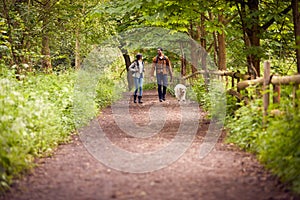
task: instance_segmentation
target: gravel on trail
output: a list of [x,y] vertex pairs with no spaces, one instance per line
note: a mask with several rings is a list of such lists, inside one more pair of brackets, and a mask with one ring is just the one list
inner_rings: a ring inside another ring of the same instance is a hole
[[[216,200],[220,199],[229,200],[285,200],[300,199],[295,196],[257,161],[254,155],[240,150],[233,145],[224,142],[225,133],[223,130],[221,136],[211,152],[201,160],[199,156],[199,148],[203,142],[210,124],[209,120],[205,119],[206,113],[199,108],[201,119],[195,137],[186,152],[177,160],[161,169],[142,173],[132,173],[109,168],[93,156],[84,145],[78,134],[73,136],[70,143],[60,145],[51,157],[40,158],[37,162],[38,166],[22,178],[14,183],[9,191],[0,197],[3,200],[109,200],[114,199],[125,200],[187,200],[191,199],[200,200]],[[97,118],[97,122],[105,133],[107,138],[116,146],[129,152],[141,153],[154,151],[161,148],[165,148],[175,137],[182,121],[181,116],[180,105],[176,99],[168,95],[165,102],[158,102],[156,91],[144,91],[142,105],[129,102],[129,116],[124,116],[117,120],[127,120],[130,116],[136,124],[142,126],[147,125],[150,121],[149,113],[154,106],[166,110],[166,119],[162,129],[156,134],[151,137],[141,138],[126,134],[115,121],[111,106],[105,108]]]

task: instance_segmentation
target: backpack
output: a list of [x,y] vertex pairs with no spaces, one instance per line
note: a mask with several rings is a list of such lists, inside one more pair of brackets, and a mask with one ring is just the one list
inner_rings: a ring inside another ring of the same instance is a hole
[[[135,62],[138,67],[139,67],[139,63],[138,60],[133,61]],[[144,65],[144,61],[142,61],[143,66]]]
[[[164,55],[162,59],[163,60],[167,61],[166,62],[166,67],[168,71],[169,69],[169,64],[167,59],[165,55]],[[156,59],[156,67],[157,67],[157,63],[158,63],[159,56],[157,54]],[[158,70],[157,68],[155,69]],[[161,70],[162,70],[162,69],[161,68]]]
[[[157,54],[156,59],[156,65],[158,62],[159,56]],[[162,60],[166,60],[167,61],[166,56],[164,55],[162,59]],[[167,67],[169,65],[168,62],[166,62]]]
[[[133,63],[134,61],[136,65],[139,69],[139,64],[138,60],[134,60]],[[133,74],[136,72],[132,71],[132,75]],[[144,65],[144,61],[142,61],[143,66]]]

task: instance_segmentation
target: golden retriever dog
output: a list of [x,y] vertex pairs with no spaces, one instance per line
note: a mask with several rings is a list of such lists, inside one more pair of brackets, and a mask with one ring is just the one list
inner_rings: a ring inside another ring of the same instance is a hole
[[182,84],[177,84],[174,89],[175,94],[175,98],[176,97],[178,101],[183,102],[187,101],[186,100],[186,86]]

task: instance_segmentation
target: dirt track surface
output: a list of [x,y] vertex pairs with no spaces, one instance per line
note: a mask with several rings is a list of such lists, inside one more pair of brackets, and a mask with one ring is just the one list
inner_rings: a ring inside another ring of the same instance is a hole
[[[43,158],[38,161],[38,166],[27,176],[15,183],[10,191],[0,198],[7,200],[105,200],[111,199],[154,200],[183,200],[187,199],[206,200],[228,199],[233,200],[298,199],[292,196],[290,192],[272,176],[258,163],[253,155],[241,151],[229,144],[225,144],[222,140],[224,133],[220,138],[214,149],[204,159],[199,159],[199,147],[202,143],[210,123],[206,120],[200,120],[197,133],[190,147],[178,160],[162,169],[145,173],[132,173],[119,171],[105,166],[90,154],[83,144],[79,136],[74,136],[71,143],[60,146],[52,157]],[[162,130],[151,138],[138,138],[129,136],[120,129],[114,120],[111,107],[105,108],[97,120],[109,139],[117,146],[130,152],[142,152],[153,151],[158,148],[162,148],[173,139],[181,122],[179,104],[173,97],[168,96],[167,101],[159,103],[155,91],[146,91],[143,98],[144,104],[140,105],[132,103],[129,104],[130,115],[138,125],[146,125],[149,121],[149,108],[160,103],[167,112],[167,119]],[[200,112],[201,119],[205,116],[205,112]]]

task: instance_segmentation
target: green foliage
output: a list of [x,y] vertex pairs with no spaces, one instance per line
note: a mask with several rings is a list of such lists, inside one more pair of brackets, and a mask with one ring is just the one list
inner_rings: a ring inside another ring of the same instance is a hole
[[72,120],[72,100],[73,86],[72,81],[75,73],[71,72],[60,76],[52,75],[44,75],[28,76],[21,82],[16,81],[13,77],[7,76],[2,78],[0,82],[0,88],[1,92],[0,99],[0,110],[1,114],[0,127],[0,140],[1,144],[0,155],[0,176],[1,188],[10,184],[12,177],[16,176],[22,171],[31,167],[35,157],[51,153],[59,143],[66,142],[71,131],[74,131],[74,124]]
[[94,100],[97,106],[97,108],[103,108],[120,98],[120,91],[118,91],[115,87],[114,88],[115,84],[112,79],[111,79],[107,77],[102,77],[104,78],[100,78],[98,83],[96,87],[96,93],[95,100]]
[[[67,71],[58,75],[47,75],[43,74],[27,75],[22,81],[18,81],[12,76],[14,73],[6,69],[6,66],[1,66],[0,93],[0,183],[0,191],[6,189],[11,184],[12,178],[19,176],[24,170],[29,169],[34,165],[34,158],[50,154],[56,148],[58,144],[66,142],[70,139],[70,134],[74,132],[76,127],[73,109],[74,91],[74,84],[77,76],[77,72],[71,71]],[[97,88],[96,95],[94,99],[96,105],[92,113],[92,117],[97,114],[98,108],[102,108],[116,99],[113,86],[112,81],[108,79],[103,79]]]
[[197,101],[202,108],[204,108],[204,110],[208,111],[208,110],[211,105],[211,104],[208,94],[207,96],[208,90],[205,84],[204,79],[198,79],[198,80],[193,82],[193,90],[196,94],[196,97]]
[[[252,101],[251,105],[244,106],[238,109],[233,117],[229,118],[226,125],[229,131],[226,141],[234,143],[245,150],[253,152],[257,154],[258,159],[262,161],[265,165],[268,168],[284,182],[289,183],[291,187],[295,192],[300,193],[300,137],[299,133],[300,127],[300,113],[299,107],[295,107],[295,104],[299,105],[300,101],[298,100],[294,103],[288,98],[291,93],[291,87],[287,87],[282,90],[282,97],[286,97],[281,99],[280,105],[271,105],[269,111],[269,115],[265,121],[266,122],[265,127],[262,126],[263,114],[262,104],[261,100]],[[271,114],[273,108],[276,108],[277,115]]]
[[[259,158],[270,170],[281,178],[284,182],[289,183],[292,187],[292,189],[298,193],[300,193],[300,137],[299,133],[300,127],[300,112],[299,107],[296,108],[288,101],[284,102],[281,102],[280,108],[281,112],[278,116],[274,117],[269,117],[268,127],[265,133],[261,135],[260,140],[257,142],[259,146]],[[298,106],[300,101],[298,100]]]
[[[47,34],[51,56],[52,63],[55,71],[68,69],[74,66],[75,56],[75,44],[76,38],[79,43],[77,50],[81,58],[88,54],[95,43],[99,43],[105,39],[114,32],[113,22],[108,21],[108,17],[95,12],[95,6],[102,4],[102,1],[94,0],[84,1],[76,0],[71,3],[68,1],[47,1],[42,4],[35,1],[30,2],[24,1],[10,1],[6,0],[0,6],[0,10],[2,14],[0,17],[0,53],[1,61],[8,65],[26,63],[41,72],[42,45],[42,38]],[[51,4],[47,9],[45,4]]]
[[262,107],[261,101],[257,100],[250,104],[242,107],[237,110],[232,118],[228,118],[226,125],[230,130],[230,132],[227,139],[227,142],[230,142],[237,143],[241,148],[249,150],[253,152],[257,152],[257,144],[256,144],[262,131],[262,112],[261,105]]
[[209,79],[209,83],[205,83],[204,79],[202,78],[201,78],[193,82],[193,86],[192,88],[194,92],[196,95],[196,100],[201,106],[204,110],[208,111],[210,117],[221,120],[225,117],[226,109],[227,109],[226,102],[226,95],[224,92],[224,87],[223,83],[217,80],[213,79],[214,78]]
[[[154,82],[150,83],[147,83],[143,85],[143,90],[150,90],[157,89],[157,84]],[[170,87],[166,88],[169,89],[169,88]]]
[[226,111],[226,115],[229,116],[227,117],[234,116],[235,111],[244,103],[239,103],[237,100],[237,98],[231,95],[227,94],[226,95],[226,100],[227,104],[226,109],[227,107]]

